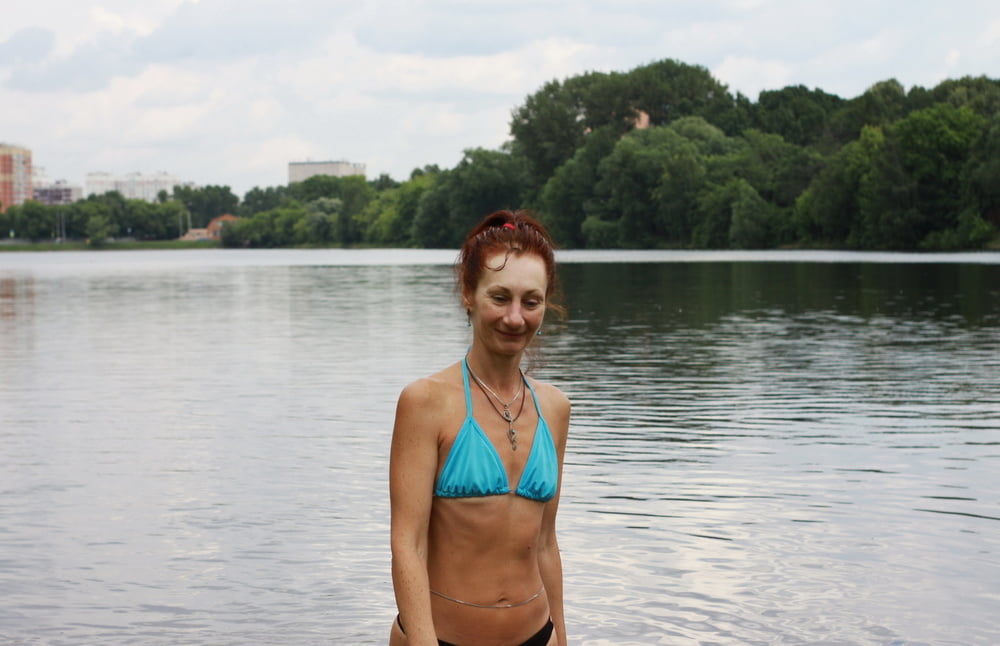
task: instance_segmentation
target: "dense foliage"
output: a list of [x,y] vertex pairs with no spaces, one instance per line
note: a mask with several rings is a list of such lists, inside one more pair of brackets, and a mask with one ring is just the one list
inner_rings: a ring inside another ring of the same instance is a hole
[[499,150],[470,149],[452,170],[430,166],[415,170],[407,180],[318,177],[287,186],[253,188],[239,201],[227,187],[177,188],[154,205],[110,194],[55,208],[29,202],[0,215],[0,230],[37,240],[59,237],[165,239],[226,212],[241,216],[223,229],[223,243],[229,246],[343,245],[453,247],[480,216],[499,208],[525,207],[535,209],[564,247],[611,248],[759,248],[797,246],[867,249],[974,249],[995,242],[1000,221],[1000,81],[983,77],[948,80],[933,88],[905,88],[895,80],[882,81],[852,100],[798,85],[761,93],[756,103],[739,93],[734,96],[704,68],[666,59],[623,73],[590,73],[546,84],[512,111],[511,141]]

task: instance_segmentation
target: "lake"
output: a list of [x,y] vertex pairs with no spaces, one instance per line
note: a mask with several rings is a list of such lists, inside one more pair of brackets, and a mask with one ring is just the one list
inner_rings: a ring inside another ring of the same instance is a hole
[[[1000,644],[1000,253],[926,255],[823,252],[578,252],[560,254],[568,321],[546,324],[534,375],[562,387],[574,404],[559,521],[570,644],[593,646],[669,644],[990,645]],[[375,250],[192,250],[0,254],[0,644],[384,644],[395,611],[389,571],[387,469],[394,401],[404,384],[461,358],[470,338],[453,286],[453,251]]]

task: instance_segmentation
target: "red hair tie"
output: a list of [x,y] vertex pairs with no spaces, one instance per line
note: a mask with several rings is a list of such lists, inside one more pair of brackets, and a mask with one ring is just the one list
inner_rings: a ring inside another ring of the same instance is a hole
[[502,229],[516,230],[516,229],[515,225],[509,222],[507,222],[502,225]]

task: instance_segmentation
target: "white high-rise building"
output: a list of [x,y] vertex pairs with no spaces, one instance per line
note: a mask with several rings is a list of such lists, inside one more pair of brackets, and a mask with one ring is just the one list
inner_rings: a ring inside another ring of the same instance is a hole
[[117,191],[128,199],[140,199],[150,202],[155,202],[161,190],[171,194],[175,185],[192,186],[191,182],[182,182],[177,176],[164,172],[148,175],[135,172],[120,176],[113,175],[105,172],[93,172],[86,175],[86,195],[100,195],[112,191]]
[[317,175],[324,175],[338,177],[343,177],[359,175],[364,177],[366,173],[365,164],[345,161],[321,161],[317,162],[308,161],[304,162],[288,162],[288,184],[300,182]]

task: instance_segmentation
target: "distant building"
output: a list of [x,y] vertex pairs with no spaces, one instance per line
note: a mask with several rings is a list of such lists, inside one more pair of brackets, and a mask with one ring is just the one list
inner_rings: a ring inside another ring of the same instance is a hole
[[207,229],[203,228],[191,228],[183,235],[178,239],[182,241],[206,241],[211,240]]
[[48,179],[44,168],[39,166],[33,166],[32,191],[34,200],[47,205],[71,204],[83,198],[83,188],[79,185],[71,184],[65,180],[52,181]]
[[224,214],[212,219],[207,225],[206,229],[209,239],[216,240],[221,239],[221,232],[223,227],[228,223],[236,221],[240,218],[230,214]]
[[136,172],[120,176],[104,172],[93,172],[87,174],[85,182],[87,195],[102,195],[107,192],[116,191],[122,194],[126,199],[139,199],[155,203],[161,190],[172,195],[174,186],[192,186],[191,182],[183,182],[177,177],[166,172],[162,172],[151,175],[146,175]]
[[33,197],[32,190],[32,152],[28,149],[8,144],[0,143],[0,212],[5,212],[9,206],[22,204]]
[[342,161],[327,161],[315,162],[308,161],[304,162],[289,162],[288,167],[288,184],[303,181],[313,176],[322,175],[338,177],[343,177],[359,175],[363,177],[366,173],[365,164]]
[[100,195],[117,190],[115,184],[115,176],[109,173],[101,172],[93,172],[87,174],[85,180],[85,192],[88,197],[91,195]]
[[69,184],[66,180],[58,180],[46,185],[33,185],[33,199],[47,205],[62,205],[71,204],[83,198],[83,190],[81,186]]

